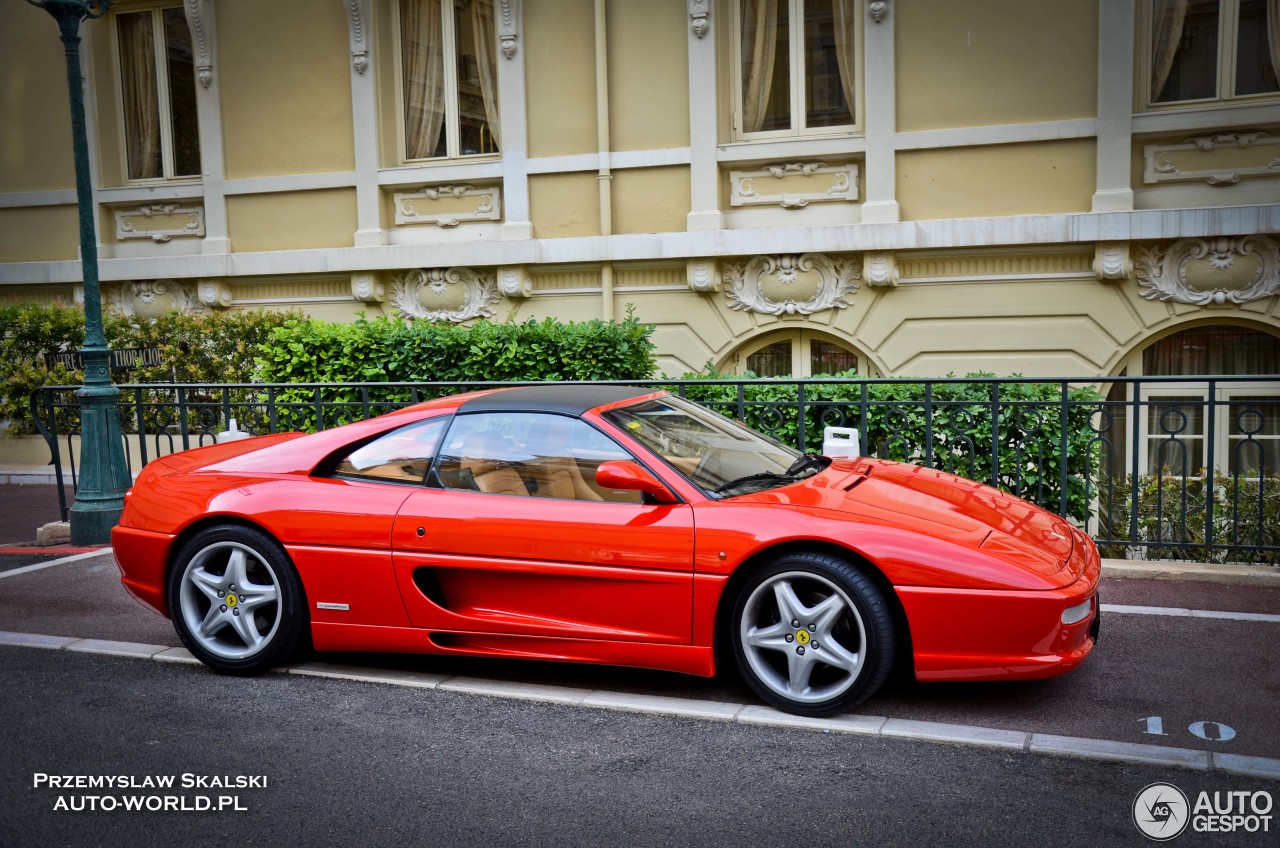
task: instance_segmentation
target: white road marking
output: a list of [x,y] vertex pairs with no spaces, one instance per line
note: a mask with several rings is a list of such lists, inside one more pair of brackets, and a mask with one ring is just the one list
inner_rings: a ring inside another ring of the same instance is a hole
[[1101,607],[1102,612],[1125,614],[1152,615],[1180,617],[1205,618],[1275,623],[1280,622],[1280,615],[1274,614],[1257,613],[1147,606],[1108,604],[1103,603]]
[[105,547],[100,550],[87,552],[60,558],[55,560],[33,564],[1,572],[0,579],[7,578],[64,564],[112,553],[112,547]]
[[[1221,771],[1265,779],[1280,779],[1280,759],[1234,755],[1210,751],[952,724],[910,721],[871,716],[852,715],[818,718],[796,716],[760,706],[594,690],[583,696],[581,689],[543,685],[526,685],[453,676],[437,679],[437,675],[314,663],[272,670],[370,683],[454,691],[533,701],[566,703],[584,708],[623,710],[659,715],[727,721],[740,724],[917,740],[978,747],[995,747],[1032,754]],[[53,648],[61,638],[0,631],[0,646]],[[110,643],[118,656],[172,662],[172,651],[154,652],[157,646]],[[68,640],[60,649],[73,651],[82,640]]]

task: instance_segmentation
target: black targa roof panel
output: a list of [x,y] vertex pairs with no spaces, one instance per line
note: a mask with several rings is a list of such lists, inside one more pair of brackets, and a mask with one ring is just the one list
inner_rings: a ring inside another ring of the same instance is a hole
[[586,411],[602,405],[645,396],[653,393],[656,389],[639,387],[600,385],[566,385],[553,384],[512,388],[487,394],[465,401],[457,411],[462,414],[478,412],[501,411],[546,412],[580,416]]

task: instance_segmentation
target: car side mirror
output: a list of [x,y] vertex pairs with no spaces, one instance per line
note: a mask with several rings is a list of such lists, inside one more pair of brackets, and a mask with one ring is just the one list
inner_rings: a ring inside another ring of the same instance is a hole
[[596,472],[596,483],[603,488],[615,490],[638,491],[649,495],[653,502],[665,504],[677,503],[677,499],[670,490],[645,468],[633,461],[606,461],[599,465]]

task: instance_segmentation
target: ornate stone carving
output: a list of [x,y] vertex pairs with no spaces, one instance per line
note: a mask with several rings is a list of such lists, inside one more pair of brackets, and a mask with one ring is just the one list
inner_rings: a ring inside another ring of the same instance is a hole
[[706,258],[686,260],[687,284],[692,291],[700,293],[713,293],[719,290],[722,283],[718,260]]
[[1181,239],[1164,248],[1159,246],[1140,249],[1135,258],[1135,272],[1140,283],[1142,296],[1150,300],[1171,301],[1200,305],[1241,304],[1280,294],[1280,243],[1262,234],[1242,237],[1196,238]]
[[730,171],[731,191],[731,206],[778,205],[787,209],[803,208],[813,202],[856,201],[858,168],[856,164],[828,165],[822,162],[792,163],[767,165],[755,171]]
[[895,254],[889,251],[871,251],[863,254],[862,278],[870,285],[880,287],[889,287],[898,286],[900,275]]
[[378,272],[365,271],[353,273],[350,280],[352,296],[358,301],[365,303],[382,303],[385,298],[385,287]]
[[494,272],[455,267],[444,269],[411,269],[392,276],[392,304],[404,317],[457,322],[482,317],[491,317],[494,313],[492,306],[498,301],[499,294]]
[[234,295],[231,288],[223,279],[205,279],[197,281],[198,303],[203,307],[218,309],[225,309],[230,307],[234,301]]
[[688,9],[691,22],[691,30],[698,39],[703,39],[709,30],[709,0],[688,0]]
[[206,88],[210,86],[213,76],[213,66],[211,56],[211,43],[206,23],[210,18],[208,0],[184,0],[184,12],[192,38],[195,56],[196,76],[201,85]]
[[185,282],[180,283],[172,279],[159,279],[126,282],[113,286],[108,293],[108,302],[112,309],[121,314],[143,318],[155,318],[172,311],[201,312],[203,308],[193,283]]
[[364,6],[364,0],[345,0],[345,6],[348,18],[350,50],[354,69],[361,74],[365,73],[369,64],[367,24],[367,17]]
[[422,187],[418,192],[398,192],[394,194],[396,224],[432,224],[444,228],[454,227],[463,222],[486,221],[498,221],[501,217],[500,189],[496,186],[475,188],[469,185],[439,185]]
[[203,237],[205,233],[204,210],[202,206],[187,206],[176,203],[146,205],[134,208],[115,210],[113,214],[116,227],[115,237],[119,241],[134,239],[149,239],[157,243],[165,243],[176,237]]
[[526,298],[531,296],[533,291],[533,281],[525,266],[504,266],[499,268],[497,272],[499,289],[502,295],[508,298]]
[[848,298],[856,291],[860,275],[856,260],[816,253],[756,257],[744,263],[725,263],[722,268],[726,296],[732,309],[773,315],[790,314],[811,314],[831,308],[844,308],[850,306]]
[[[1261,132],[1239,132],[1192,138],[1177,144],[1157,144],[1144,146],[1144,184],[1167,182],[1204,182],[1212,186],[1234,185],[1245,177],[1280,177],[1280,138]],[[1228,158],[1221,151],[1234,151]]]
[[1095,245],[1095,255],[1093,263],[1093,269],[1098,279],[1102,281],[1118,281],[1130,278],[1133,274],[1133,265],[1130,252],[1130,244],[1126,242],[1100,242]]
[[500,0],[498,12],[498,32],[501,50],[505,58],[512,59],[516,53],[517,41],[519,33],[518,24],[520,15],[519,0]]
[[875,23],[880,24],[888,12],[889,6],[887,0],[875,0],[868,5],[868,12],[873,19]]

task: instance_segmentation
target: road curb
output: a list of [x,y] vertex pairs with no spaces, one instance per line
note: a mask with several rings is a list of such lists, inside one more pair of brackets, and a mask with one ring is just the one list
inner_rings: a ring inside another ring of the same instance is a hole
[[1102,573],[1104,577],[1208,582],[1235,585],[1280,587],[1280,568],[1266,565],[1243,565],[1213,564],[1171,561],[1137,561],[1110,559],[1102,559]]
[[[284,673],[356,682],[440,690],[458,694],[485,696],[646,714],[829,733],[839,733],[1006,750],[1036,755],[1165,766],[1280,780],[1280,759],[1229,754],[1199,750],[973,726],[849,714],[827,718],[796,716],[762,706],[515,682],[310,662],[276,670]],[[170,663],[191,664],[195,659],[183,649],[164,646],[0,631],[0,646],[64,650]]]

